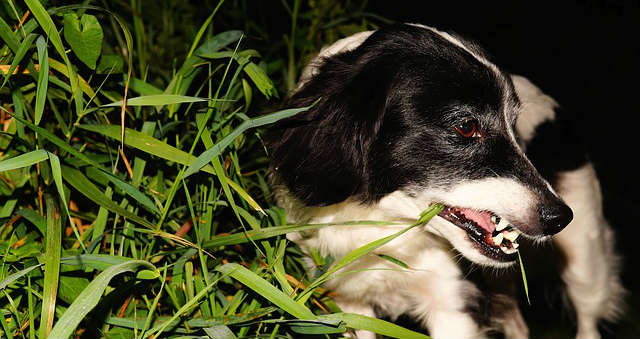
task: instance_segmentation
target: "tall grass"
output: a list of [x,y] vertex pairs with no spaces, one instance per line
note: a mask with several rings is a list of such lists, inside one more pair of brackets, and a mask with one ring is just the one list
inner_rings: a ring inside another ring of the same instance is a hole
[[151,338],[320,337],[338,337],[353,329],[364,329],[395,338],[422,338],[426,336],[377,319],[341,312],[321,285],[337,271],[413,227],[426,223],[441,207],[433,206],[406,230],[364,246],[340,260],[318,277],[306,276],[300,251],[285,239],[286,233],[328,226],[287,224],[284,211],[272,205],[267,178],[268,154],[261,138],[263,128],[279,119],[305,112],[305,106],[261,114],[284,97],[308,56],[321,44],[369,26],[372,15],[323,2],[308,8],[299,1],[281,2],[291,21],[291,30],[282,44],[275,43],[263,53],[247,47],[247,34],[263,36],[257,24],[246,17],[237,29],[221,30],[243,14],[247,4],[216,2],[205,8],[210,12],[197,24],[178,19],[184,5],[166,1],[152,4],[139,0],[45,7],[38,0],[6,0],[0,9],[0,61],[2,65],[0,157],[0,337],[17,338]]

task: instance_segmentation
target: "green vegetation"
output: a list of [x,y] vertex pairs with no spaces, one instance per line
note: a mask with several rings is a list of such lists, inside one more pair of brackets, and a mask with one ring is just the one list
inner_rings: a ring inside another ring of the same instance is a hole
[[[0,93],[0,308],[0,338],[152,338],[167,337],[256,338],[341,337],[344,332],[362,328],[396,338],[423,338],[427,337],[381,320],[341,312],[320,285],[339,269],[403,233],[408,229],[360,248],[314,277],[305,275],[300,251],[285,239],[286,233],[327,226],[287,224],[283,211],[272,204],[267,176],[268,154],[261,137],[266,126],[282,118],[303,113],[307,108],[273,109],[288,92],[307,59],[324,44],[360,30],[372,28],[384,19],[363,11],[359,4],[318,1],[303,4],[300,0],[263,3],[278,8],[290,24],[285,35],[274,39],[262,28],[265,23],[252,3],[240,1],[86,1],[62,6],[53,1],[3,0],[0,5],[0,63],[3,72]],[[413,227],[427,222],[441,207],[433,205]]]

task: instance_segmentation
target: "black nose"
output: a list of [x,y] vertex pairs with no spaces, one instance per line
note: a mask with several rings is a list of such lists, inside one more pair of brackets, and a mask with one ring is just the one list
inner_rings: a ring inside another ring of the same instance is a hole
[[540,221],[543,228],[543,233],[546,235],[552,235],[558,233],[568,225],[573,220],[573,212],[565,203],[558,201],[557,203],[546,205],[541,208],[540,213]]

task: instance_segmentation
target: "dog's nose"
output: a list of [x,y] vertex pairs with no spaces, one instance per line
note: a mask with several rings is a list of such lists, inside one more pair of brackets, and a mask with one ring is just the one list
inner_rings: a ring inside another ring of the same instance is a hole
[[543,206],[540,211],[540,221],[543,226],[543,233],[546,235],[553,235],[559,232],[567,226],[573,220],[573,213],[570,207],[559,200],[557,203],[549,205]]

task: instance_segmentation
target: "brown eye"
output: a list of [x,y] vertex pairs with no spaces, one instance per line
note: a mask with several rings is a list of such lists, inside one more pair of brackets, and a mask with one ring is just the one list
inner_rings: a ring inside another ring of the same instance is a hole
[[470,119],[461,124],[455,128],[458,133],[462,136],[466,138],[479,137],[480,135],[478,132],[478,124],[477,120],[473,119]]

